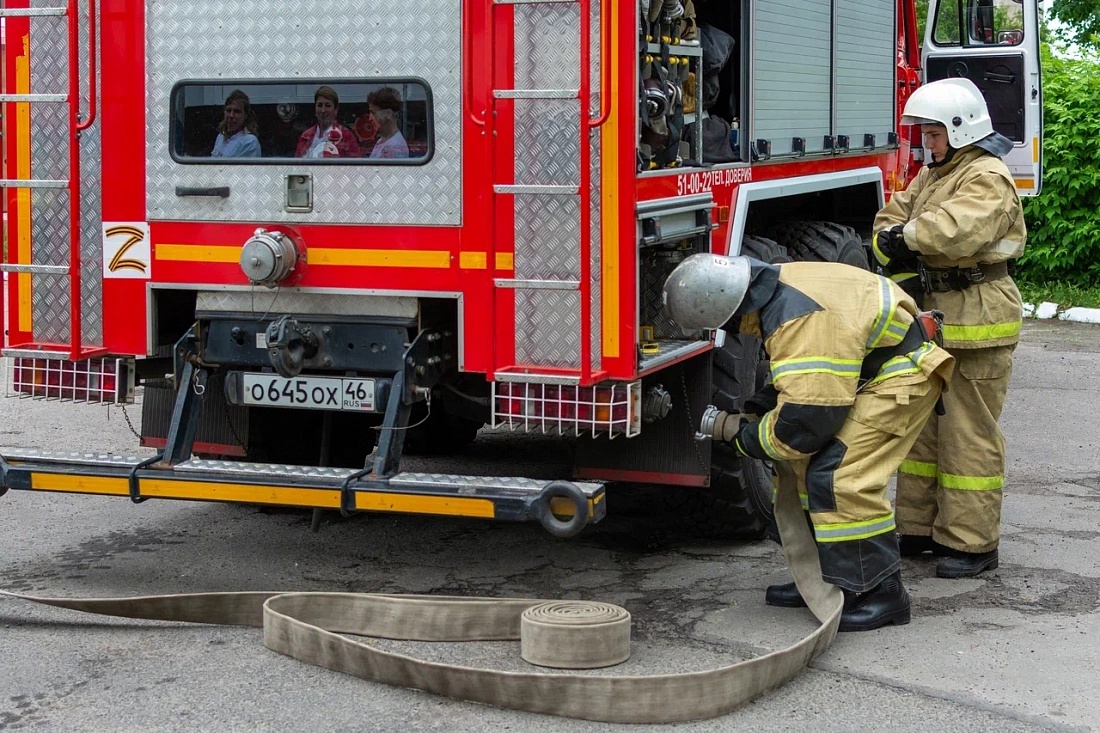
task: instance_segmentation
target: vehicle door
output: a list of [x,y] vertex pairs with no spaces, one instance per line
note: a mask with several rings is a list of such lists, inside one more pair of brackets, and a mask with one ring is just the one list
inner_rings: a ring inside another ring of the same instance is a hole
[[1038,0],[931,0],[922,55],[925,82],[954,77],[969,79],[980,89],[985,97],[995,130],[1013,142],[1014,146],[1005,159],[1021,196],[1034,196],[1040,192],[1042,179],[1042,100],[1039,46]]

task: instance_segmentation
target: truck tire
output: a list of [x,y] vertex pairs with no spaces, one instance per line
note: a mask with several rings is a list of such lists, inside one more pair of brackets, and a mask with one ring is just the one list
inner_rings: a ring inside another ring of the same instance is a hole
[[[709,487],[702,489],[685,489],[674,492],[670,498],[685,530],[696,536],[720,539],[762,539],[772,524],[773,469],[769,463],[741,456],[728,445],[713,441]],[[769,371],[759,339],[744,334],[728,333],[723,346],[714,350],[713,359],[711,404],[725,411],[736,412],[765,382]],[[742,240],[741,254],[773,264],[791,261],[787,250],[773,240],[747,236]]]
[[797,261],[839,262],[868,270],[869,266],[867,252],[858,233],[850,227],[831,222],[819,221],[793,221],[774,225],[768,232],[768,236],[784,247],[792,258]]

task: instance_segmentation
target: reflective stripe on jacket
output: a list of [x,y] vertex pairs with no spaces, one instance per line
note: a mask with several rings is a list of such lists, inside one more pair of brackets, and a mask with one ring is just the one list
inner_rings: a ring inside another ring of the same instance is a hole
[[[894,193],[889,203],[879,213],[873,226],[876,232],[902,223],[906,246],[921,253],[925,266],[933,268],[970,267],[976,264],[991,264],[1017,258],[1022,254],[1026,240],[1026,230],[1022,208],[1012,177],[1002,160],[979,148],[968,146],[956,152],[952,160],[943,166],[923,168],[906,190]],[[980,348],[1018,343],[1022,319],[1022,301],[1014,283],[1008,277],[975,284],[965,290],[929,293],[923,307],[943,311],[945,315],[944,339],[947,348]]]
[[[776,460],[796,460],[816,453],[841,429],[856,398],[862,363],[871,349],[895,347],[902,342],[918,311],[915,302],[889,279],[848,265],[832,263],[791,263],[779,265],[779,283],[772,296],[759,310],[743,316],[741,330],[762,339],[771,361],[772,378],[778,394],[777,407],[755,422],[744,424],[734,443],[745,455]],[[950,377],[952,356],[928,341],[912,352],[887,361],[863,389],[870,390],[921,382],[936,371],[947,381]]]

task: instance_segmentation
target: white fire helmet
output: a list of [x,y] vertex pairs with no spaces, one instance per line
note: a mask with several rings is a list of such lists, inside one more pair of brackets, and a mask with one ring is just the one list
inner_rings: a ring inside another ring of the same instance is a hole
[[992,123],[984,97],[973,82],[964,78],[950,78],[929,83],[917,89],[910,97],[906,103],[901,121],[902,124],[940,124],[946,127],[950,146],[957,149],[981,140],[994,132]]
[[751,270],[748,258],[739,256],[726,257],[704,253],[699,253],[688,257],[676,267],[666,280],[663,290],[664,302],[673,320],[684,329],[689,330],[720,328],[731,318],[744,299],[751,280]]

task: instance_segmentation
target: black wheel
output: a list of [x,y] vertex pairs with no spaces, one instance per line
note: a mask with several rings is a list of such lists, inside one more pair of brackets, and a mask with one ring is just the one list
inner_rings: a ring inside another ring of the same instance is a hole
[[[689,531],[697,536],[727,539],[759,539],[765,536],[772,522],[773,469],[768,462],[743,457],[726,444],[713,442],[709,488],[677,491],[672,496],[674,508]],[[741,411],[745,401],[763,387],[769,373],[761,342],[755,337],[730,332],[721,348],[714,349],[713,361],[711,404],[730,412]],[[791,261],[787,250],[773,240],[757,237],[744,237],[740,253],[773,264]]]
[[858,233],[852,228],[831,222],[817,221],[793,221],[774,225],[767,234],[785,248],[793,259],[803,261],[839,262],[867,270],[869,266],[867,252]]

